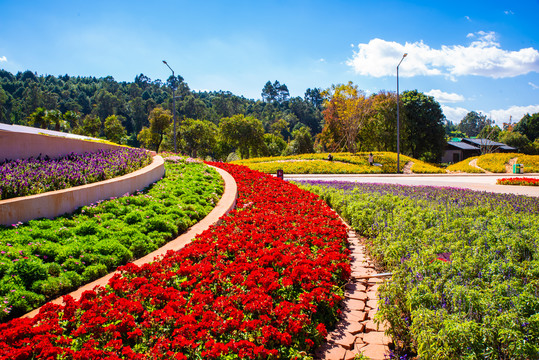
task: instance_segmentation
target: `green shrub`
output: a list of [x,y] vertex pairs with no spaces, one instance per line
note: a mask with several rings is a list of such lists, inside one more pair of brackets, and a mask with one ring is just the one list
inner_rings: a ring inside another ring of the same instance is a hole
[[[11,291],[32,291],[34,299],[41,299],[40,306],[46,300],[72,290],[84,282],[92,281],[135,257],[141,257],[161,246],[205,216],[218,201],[223,191],[223,184],[217,172],[200,163],[179,162],[175,164],[166,163],[166,176],[157,185],[132,195],[100,202],[83,207],[72,214],[51,220],[45,219],[33,220],[26,224],[18,224],[9,228],[0,226],[0,285],[0,297],[10,296],[4,307],[0,306],[0,321],[16,316],[32,302],[27,302],[13,310]],[[23,261],[14,269],[16,264],[22,257]]]

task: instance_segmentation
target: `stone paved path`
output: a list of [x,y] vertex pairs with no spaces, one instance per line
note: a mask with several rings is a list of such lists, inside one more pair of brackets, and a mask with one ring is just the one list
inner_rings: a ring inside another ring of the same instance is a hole
[[377,291],[379,284],[384,281],[382,277],[370,277],[376,274],[373,263],[368,258],[365,253],[365,248],[361,240],[357,236],[354,230],[350,229],[348,233],[351,253],[351,266],[352,272],[350,281],[346,286],[341,319],[335,330],[328,334],[327,344],[317,349],[315,353],[318,360],[352,360],[357,354],[362,354],[371,360],[380,360],[388,358],[390,338],[384,335],[385,328],[382,324],[378,325],[374,323],[373,318],[377,311],[378,296]]

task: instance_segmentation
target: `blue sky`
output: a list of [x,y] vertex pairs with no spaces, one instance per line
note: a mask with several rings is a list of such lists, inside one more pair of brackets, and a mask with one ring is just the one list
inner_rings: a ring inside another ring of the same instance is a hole
[[292,96],[303,96],[307,88],[328,88],[333,84],[353,82],[369,93],[385,90],[396,91],[396,67],[404,52],[409,53],[399,68],[400,90],[418,90],[433,96],[440,102],[447,118],[454,122],[460,121],[468,111],[480,111],[499,122],[517,121],[526,113],[539,112],[539,0],[505,1],[311,1],[214,1],[79,1],[56,1],[0,0],[0,67],[11,72],[30,70],[42,74],[103,77],[110,75],[118,81],[133,81],[136,75],[143,73],[152,79],[166,79],[171,72],[162,62],[163,58],[194,90],[224,90],[250,98],[260,98],[261,89],[268,80],[286,84]]

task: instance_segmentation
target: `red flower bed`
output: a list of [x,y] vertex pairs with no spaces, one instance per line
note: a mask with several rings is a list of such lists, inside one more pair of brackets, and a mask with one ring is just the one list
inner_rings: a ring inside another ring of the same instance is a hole
[[539,186],[539,179],[537,178],[530,178],[523,177],[519,178],[507,178],[499,179],[497,180],[497,184],[504,185],[514,185],[535,186]]
[[350,274],[346,244],[346,229],[332,210],[316,196],[275,178],[236,165],[213,163],[233,174],[238,184],[239,196],[236,209],[224,217],[221,224],[210,228],[179,252],[171,252],[153,263],[138,267],[130,263],[122,268],[122,274],[112,278],[107,287],[84,293],[79,302],[65,296],[66,306],[48,305],[33,319],[16,319],[0,326],[0,356],[4,359],[50,358],[87,359],[149,359],[228,358],[267,359],[305,358],[325,338],[327,326],[332,326],[336,319],[342,288]]

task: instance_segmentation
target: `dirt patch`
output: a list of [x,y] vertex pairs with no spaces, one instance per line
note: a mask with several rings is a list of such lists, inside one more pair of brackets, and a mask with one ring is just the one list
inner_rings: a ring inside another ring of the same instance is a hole
[[413,174],[412,169],[412,167],[414,163],[415,162],[409,161],[404,165],[403,169],[403,173],[406,174]]
[[477,165],[477,159],[474,159],[469,162],[469,166],[474,167],[484,172],[485,173],[491,174],[493,173],[482,168]]

